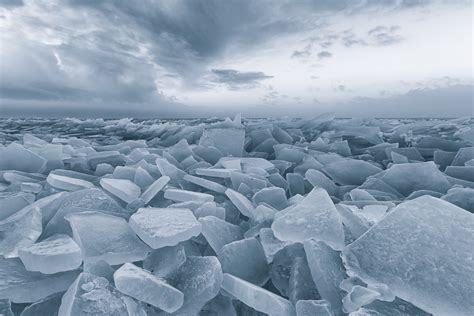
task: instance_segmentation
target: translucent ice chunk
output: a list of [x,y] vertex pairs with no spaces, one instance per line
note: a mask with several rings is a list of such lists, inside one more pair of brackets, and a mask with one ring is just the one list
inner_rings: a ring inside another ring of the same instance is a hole
[[197,185],[199,186],[218,193],[224,193],[227,188],[219,183],[202,178],[190,175],[184,175],[184,180]]
[[129,203],[135,200],[139,197],[141,193],[141,189],[136,184],[129,180],[121,179],[103,178],[100,180],[100,184],[104,189],[126,202]]
[[295,263],[295,259],[299,257],[305,257],[305,254],[302,243],[294,243],[286,246],[275,254],[272,262],[270,274],[272,283],[281,294],[286,297],[290,297],[290,290],[294,290],[290,286],[291,271]]
[[470,315],[474,309],[472,300],[474,285],[472,277],[474,270],[471,259],[472,247],[466,240],[473,240],[474,218],[472,214],[448,202],[428,196],[423,196],[416,199],[402,203],[390,212],[378,223],[343,251],[343,257],[350,274],[356,275],[367,283],[382,283],[388,285],[396,296],[406,300],[435,315]]
[[198,145],[205,146],[212,146],[217,148],[221,152],[225,155],[230,155],[236,157],[242,156],[242,154],[245,136],[245,131],[243,128],[239,127],[222,128],[218,127],[205,128]]
[[223,272],[228,273],[260,286],[266,283],[269,277],[269,269],[264,252],[263,247],[256,238],[249,238],[232,242],[225,245],[220,250],[218,258],[221,263]]
[[26,269],[30,271],[37,271],[46,274],[52,274],[64,271],[74,270],[81,265],[82,261],[81,249],[68,235],[54,235],[40,242],[20,249],[19,252],[19,256],[25,266]]
[[6,299],[0,299],[0,315],[5,316],[14,316],[14,314],[11,309],[11,304],[10,300]]
[[23,316],[50,315],[55,316],[58,314],[58,310],[61,303],[62,293],[60,294],[55,294],[38,301],[28,306],[24,309],[20,315]]
[[449,190],[448,189],[448,193],[442,197],[442,199],[462,208],[474,214],[474,188],[453,188]]
[[0,170],[15,170],[27,172],[36,172],[40,173],[44,171],[46,167],[47,160],[27,149],[18,143],[13,142],[4,148],[0,148]]
[[190,191],[186,190],[174,189],[167,189],[164,193],[164,198],[172,200],[177,202],[194,201],[200,201],[207,202],[212,201],[215,199],[212,195],[204,193]]
[[292,316],[296,315],[295,309],[291,302],[269,291],[244,280],[229,274],[224,273],[222,288],[234,297],[242,302],[258,311],[272,315],[279,316]]
[[243,234],[242,229],[238,226],[232,224],[220,219],[213,216],[208,216],[198,219],[202,226],[202,233],[213,250],[218,254],[223,246],[229,243],[243,238]]
[[334,182],[321,172],[317,170],[313,169],[309,169],[305,174],[305,178],[315,187],[319,187],[325,189],[328,193],[329,195],[333,196],[337,196],[338,194],[338,188],[334,183]]
[[439,171],[435,164],[432,162],[424,162],[420,163],[397,164],[380,174],[380,179],[397,190],[399,192],[406,196],[415,191],[420,190],[430,190],[443,193],[447,191],[451,186],[443,173]]
[[324,241],[329,245],[335,249],[342,249],[344,246],[344,233],[342,225],[342,221],[331,199],[325,190],[320,188],[315,188],[298,204],[287,212],[276,218],[272,225],[272,228],[276,237],[281,240],[286,241],[301,242],[306,239],[313,238]]
[[284,247],[290,243],[281,241],[274,236],[273,231],[271,228],[262,228],[260,231],[259,235],[260,237],[260,241],[264,250],[267,260],[268,263],[272,263],[274,255],[280,250],[284,248]]
[[73,233],[73,237],[76,242],[81,248],[84,262],[92,262],[102,260],[113,265],[142,260],[146,257],[150,249],[142,242],[138,238],[123,218],[97,212],[85,212],[66,215],[66,218],[70,223]]
[[299,300],[296,304],[296,312],[297,316],[331,316],[333,315],[330,304],[327,300]]
[[184,246],[181,244],[177,244],[179,245],[173,246],[165,247],[153,250],[150,254],[143,262],[143,268],[151,272],[155,275],[159,277],[165,277],[180,267],[186,260],[186,255]]
[[176,315],[194,315],[198,313],[206,303],[218,294],[222,283],[222,272],[220,264],[216,257],[188,257],[185,263],[170,276],[166,279],[170,284],[184,294],[184,301],[183,306],[176,312]]
[[304,248],[312,276],[321,298],[325,299],[330,302],[334,313],[338,315],[342,313],[342,305],[341,301],[344,294],[339,285],[346,277],[343,265],[340,257],[340,253],[334,250],[323,242],[310,239],[305,241],[304,242]]
[[32,207],[26,206],[26,207],[8,217],[0,222],[0,256],[7,258],[18,257],[18,249],[33,244],[38,239],[42,232],[42,227],[41,210],[37,207]]
[[343,308],[346,313],[349,313],[354,311],[365,305],[366,305],[372,302],[380,296],[378,292],[361,286],[356,284],[351,290],[342,300],[343,304]]
[[254,214],[255,210],[251,202],[242,194],[238,192],[231,189],[226,189],[225,193],[230,200],[237,208],[242,214],[248,217],[252,217],[253,213]]
[[26,270],[19,258],[12,259],[0,259],[0,299],[8,298],[15,303],[26,303],[35,302],[52,294],[65,291],[77,276],[79,272],[75,271],[47,275],[37,272],[31,272]]
[[114,282],[116,287],[119,291],[136,299],[152,305],[165,311],[170,313],[174,312],[182,306],[184,298],[183,293],[147,271],[136,266],[130,263],[126,263],[114,273]]
[[169,208],[140,208],[136,213],[131,216],[129,222],[130,226],[140,238],[150,246],[155,249],[161,248],[167,246],[173,246],[192,237],[197,236],[201,233],[201,225],[196,219],[193,213],[189,209]]
[[295,257],[290,271],[289,286],[289,295],[290,301],[294,304],[300,300],[306,300],[319,299],[320,296],[312,278],[311,274],[306,257],[304,256]]
[[265,203],[273,207],[278,210],[284,209],[288,205],[286,194],[284,189],[277,187],[266,188],[262,189],[255,194],[252,199],[257,205],[261,203]]
[[[33,201],[29,200],[30,195],[23,193],[4,194],[0,193],[0,220],[4,219],[15,213],[21,209],[25,207]],[[32,197],[34,201],[34,196],[32,196]]]
[[71,191],[75,191],[88,188],[92,188],[95,186],[91,182],[84,180],[50,173],[47,178],[47,182],[53,187],[62,190]]
[[145,204],[148,204],[158,193],[158,192],[162,190],[170,180],[170,177],[166,176],[162,176],[151,184],[142,194],[141,197]]
[[330,163],[324,166],[323,171],[327,174],[336,182],[342,185],[360,185],[370,176],[378,173],[382,171],[379,167],[377,167],[372,164],[362,160],[348,159],[346,160],[338,161]]
[[147,187],[153,183],[154,181],[153,177],[149,174],[146,170],[139,166],[136,170],[133,182],[139,186],[140,188],[144,188]]
[[113,288],[105,278],[95,276],[84,272],[79,275],[63,296],[58,315],[61,316],[106,315],[129,316],[125,296]]

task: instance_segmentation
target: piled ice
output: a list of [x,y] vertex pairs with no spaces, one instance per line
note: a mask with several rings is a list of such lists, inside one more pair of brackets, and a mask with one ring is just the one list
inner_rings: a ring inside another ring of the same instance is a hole
[[353,315],[472,315],[474,310],[474,251],[474,124],[471,118],[447,120],[336,119],[330,114],[312,119],[243,120],[238,115],[234,119],[180,120],[20,120],[0,120],[0,315],[35,315],[275,315],[288,316]]

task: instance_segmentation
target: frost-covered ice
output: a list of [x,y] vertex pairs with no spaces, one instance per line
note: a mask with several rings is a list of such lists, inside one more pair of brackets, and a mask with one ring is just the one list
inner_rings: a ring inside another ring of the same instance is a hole
[[155,120],[0,119],[0,314],[28,316],[41,315],[177,315],[182,316],[229,315],[333,316],[344,315],[473,315],[474,265],[472,247],[474,224],[474,121],[469,118],[448,120],[434,119],[336,119],[328,114],[311,119],[232,119]]

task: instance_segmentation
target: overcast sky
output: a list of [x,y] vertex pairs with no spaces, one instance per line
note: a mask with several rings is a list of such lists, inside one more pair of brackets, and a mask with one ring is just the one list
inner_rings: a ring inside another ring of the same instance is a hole
[[143,116],[182,116],[230,114],[237,111],[249,116],[272,116],[279,115],[302,116],[333,111],[339,116],[473,116],[473,1],[441,0],[252,0],[175,0],[171,1],[131,0],[102,1],[98,0],[0,0],[0,115]]

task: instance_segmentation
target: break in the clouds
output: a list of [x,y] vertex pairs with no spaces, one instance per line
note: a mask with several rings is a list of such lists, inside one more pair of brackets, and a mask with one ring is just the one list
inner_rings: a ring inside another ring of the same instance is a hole
[[[468,116],[473,112],[465,89],[449,89],[456,86],[472,87],[472,11],[469,1],[420,0],[347,1],[313,0],[289,1],[252,0],[234,1],[203,0],[154,1],[15,0],[1,0],[0,13],[0,110],[27,112],[77,113],[86,109],[90,113],[114,116],[118,113],[166,113],[170,115],[214,110],[218,112],[247,111],[265,116],[269,108],[288,109],[288,114],[299,116],[291,108],[296,105],[316,114],[330,104],[336,113],[345,114],[352,104],[368,115],[382,113],[386,98],[401,96],[415,99],[410,91],[425,89],[465,93],[459,99]],[[437,104],[430,108],[424,107],[426,116],[450,116],[451,106]],[[361,106],[360,100],[371,100],[372,107]]]

